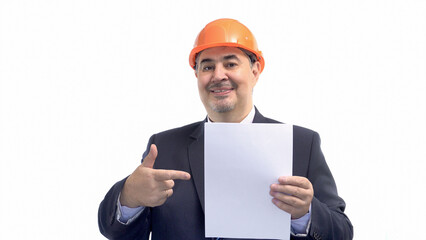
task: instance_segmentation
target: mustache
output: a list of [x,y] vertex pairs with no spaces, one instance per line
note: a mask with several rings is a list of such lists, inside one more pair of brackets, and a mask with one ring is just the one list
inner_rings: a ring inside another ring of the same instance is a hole
[[230,80],[227,80],[229,81],[223,82],[212,83],[207,86],[206,89],[209,90],[216,88],[229,87],[236,88],[237,86],[238,85],[234,82]]

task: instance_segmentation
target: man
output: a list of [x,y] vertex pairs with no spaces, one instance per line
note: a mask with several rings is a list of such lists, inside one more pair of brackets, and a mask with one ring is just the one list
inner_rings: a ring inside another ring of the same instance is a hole
[[[112,239],[147,239],[152,231],[152,239],[204,239],[204,125],[205,121],[218,122],[229,122],[278,123],[277,121],[263,117],[253,105],[252,92],[265,65],[262,53],[258,50],[256,41],[250,30],[237,21],[230,19],[219,19],[208,24],[199,34],[190,55],[190,64],[194,69],[198,82],[199,95],[208,115],[206,120],[153,135],[150,139],[141,164],[130,176],[115,184],[107,194],[99,208],[99,225],[101,233]],[[311,130],[294,126],[293,131],[293,176],[281,176],[276,184],[271,183],[270,192],[272,202],[281,210],[291,214],[291,239],[352,239],[353,233],[352,225],[344,213],[345,203],[337,194],[335,183],[321,151],[319,135]]]

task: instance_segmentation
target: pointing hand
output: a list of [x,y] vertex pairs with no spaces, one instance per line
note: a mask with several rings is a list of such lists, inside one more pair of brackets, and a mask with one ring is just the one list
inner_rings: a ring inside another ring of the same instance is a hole
[[132,207],[132,208],[140,206],[151,207],[160,206],[173,194],[174,180],[178,179],[183,180],[190,180],[190,174],[183,171],[171,170],[153,169],[154,164],[158,154],[156,145],[152,144],[150,147],[150,151],[143,161],[141,165],[137,167],[135,171],[127,178],[121,193],[120,201],[123,206]]

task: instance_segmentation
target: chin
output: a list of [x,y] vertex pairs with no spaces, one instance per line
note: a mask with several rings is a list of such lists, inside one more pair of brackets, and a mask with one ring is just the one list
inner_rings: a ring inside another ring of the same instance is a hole
[[210,108],[215,112],[220,113],[224,113],[229,112],[233,110],[234,110],[235,106],[234,104],[210,104]]

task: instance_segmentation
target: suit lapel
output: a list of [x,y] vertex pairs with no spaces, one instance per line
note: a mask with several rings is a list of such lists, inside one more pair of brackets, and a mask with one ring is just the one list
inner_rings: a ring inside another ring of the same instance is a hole
[[260,113],[256,107],[255,108],[255,115],[253,121],[253,123],[268,123],[267,119]]
[[193,179],[196,189],[203,211],[204,213],[204,122],[201,122],[194,132],[190,136],[191,140],[188,146],[188,154],[191,176]]

